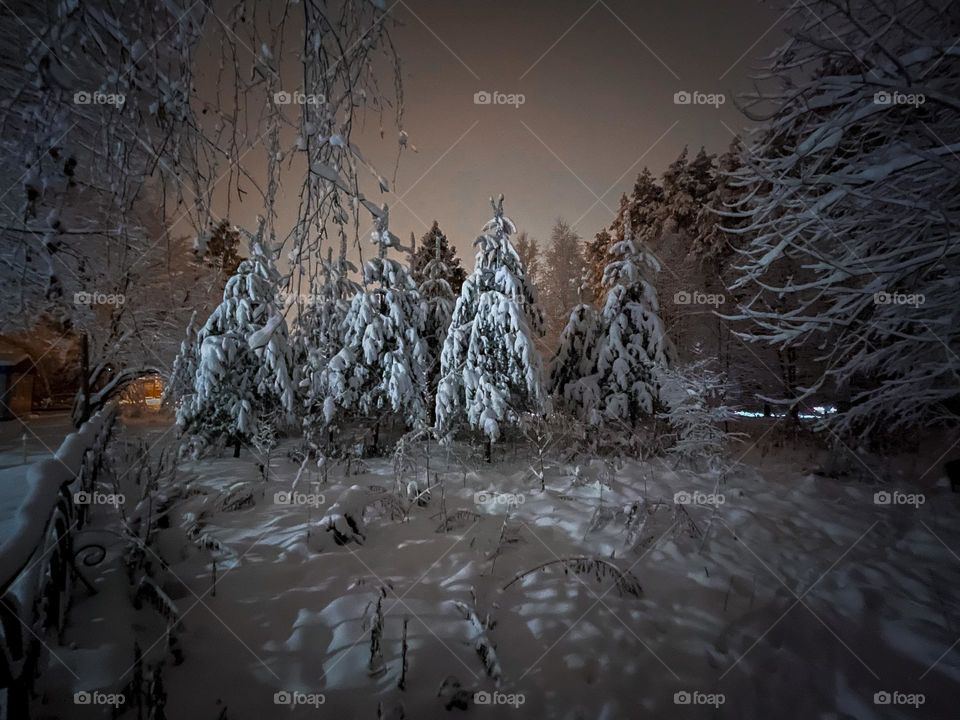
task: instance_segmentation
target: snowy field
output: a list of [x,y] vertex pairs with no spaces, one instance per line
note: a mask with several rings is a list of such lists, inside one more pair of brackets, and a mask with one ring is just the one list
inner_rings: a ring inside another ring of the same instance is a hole
[[[482,452],[458,443],[450,454],[434,445],[429,459],[432,489],[419,503],[398,502],[391,457],[331,465],[324,483],[315,470],[304,474],[290,497],[299,464],[285,456],[293,440],[274,451],[267,482],[251,454],[183,463],[163,493],[173,498],[168,523],[153,539],[154,575],[182,618],[177,645],[164,674],[168,718],[376,717],[379,702],[386,718],[402,703],[408,718],[467,714],[476,718],[781,717],[785,707],[794,718],[883,718],[950,717],[960,685],[960,653],[951,648],[960,630],[955,589],[960,586],[960,532],[955,521],[960,501],[922,455],[888,465],[889,483],[819,478],[814,451],[786,451],[765,440],[753,448],[719,488],[713,478],[674,471],[663,462],[550,462],[544,493],[508,445],[492,467],[482,462]],[[118,691],[132,678],[133,635],[148,659],[160,659],[167,652],[163,622],[151,607],[134,610],[115,538],[94,528],[115,523],[114,507],[98,507],[85,541],[101,540],[111,548],[105,563],[85,571],[100,592],[92,597],[79,588],[66,635],[41,682],[38,717],[108,717],[109,709],[72,705],[74,691]],[[323,517],[338,509],[364,515],[353,527],[363,539],[338,546]],[[120,435],[168,442],[161,429],[142,423]],[[421,492],[425,489],[426,455],[414,458]],[[407,620],[405,689],[401,690],[403,627]],[[597,558],[625,574],[597,573]],[[877,705],[874,694],[886,691],[895,702]],[[891,504],[875,503],[876,492],[889,492]],[[405,498],[413,467],[400,483]],[[379,638],[379,652],[371,654],[371,635]],[[905,704],[922,692],[923,706]],[[291,697],[299,706],[277,707]]]

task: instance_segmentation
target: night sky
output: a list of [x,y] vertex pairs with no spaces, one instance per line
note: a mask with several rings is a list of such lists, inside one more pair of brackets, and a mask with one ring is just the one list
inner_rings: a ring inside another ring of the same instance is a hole
[[[490,214],[489,195],[504,192],[507,211],[520,228],[545,241],[556,218],[562,215],[586,239],[610,223],[622,192],[628,190],[644,164],[658,175],[686,144],[693,155],[702,144],[711,152],[722,152],[747,121],[735,106],[734,95],[749,89],[756,60],[784,40],[780,9],[756,0],[683,0],[679,2],[612,0],[402,0],[394,4],[386,3],[399,25],[392,33],[403,64],[406,130],[418,153],[403,152],[393,194],[382,196],[391,206],[391,229],[405,240],[413,230],[419,239],[435,217],[472,267],[472,243]],[[392,179],[396,162],[396,130],[387,124],[381,140],[379,118],[371,117],[355,138],[382,174]],[[281,204],[281,222],[291,227],[296,214],[299,176],[291,172]],[[674,104],[675,92],[724,93],[726,101],[722,106]],[[474,94],[482,91],[524,95],[522,106],[474,104]],[[263,205],[251,196],[241,209],[232,208],[230,221],[252,227]],[[250,162],[262,163],[260,153],[251,153]]]
[[[658,174],[688,144],[693,152],[703,144],[710,152],[722,151],[746,121],[733,104],[734,95],[749,88],[754,60],[784,40],[776,8],[753,0],[684,0],[680,2],[553,0],[412,0],[398,3],[393,10],[404,25],[395,33],[405,70],[406,128],[420,153],[403,155],[396,189],[403,202],[393,201],[392,225],[404,238],[412,229],[420,235],[435,215],[464,253],[490,215],[487,197],[503,191],[508,211],[520,227],[545,240],[556,216],[563,215],[586,238],[610,222],[619,198],[645,164]],[[675,105],[672,98],[678,90],[724,93],[728,101],[718,109],[708,105]],[[472,98],[477,90],[524,94],[523,106],[475,105]]]

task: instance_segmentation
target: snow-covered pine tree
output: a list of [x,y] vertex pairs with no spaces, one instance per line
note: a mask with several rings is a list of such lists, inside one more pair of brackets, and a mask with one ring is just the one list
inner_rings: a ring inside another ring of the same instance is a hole
[[429,350],[429,366],[427,382],[430,389],[430,396],[433,397],[440,371],[440,355],[452,318],[457,297],[451,285],[452,271],[445,261],[440,237],[433,235],[435,256],[426,264],[423,270],[424,279],[420,282],[420,292],[423,299],[425,312],[423,336]]
[[475,268],[463,285],[441,355],[441,375],[436,398],[436,422],[439,433],[448,440],[462,421],[485,434],[491,443],[499,438],[504,425],[517,422],[520,413],[541,410],[544,398],[540,357],[535,345],[535,336],[543,334],[543,316],[537,305],[535,292],[510,238],[516,231],[515,225],[503,212],[503,195],[491,202],[495,216],[483,227],[483,234],[474,242],[477,248]]
[[193,388],[198,359],[197,330],[195,324],[197,311],[193,311],[178,353],[174,360],[163,391],[162,401],[165,406],[172,406],[176,408],[178,418],[184,407],[188,407],[193,393]]
[[623,222],[624,238],[610,249],[615,258],[603,273],[608,296],[601,314],[601,331],[598,339],[596,368],[598,373],[599,413],[603,418],[634,424],[644,416],[654,414],[659,404],[659,370],[672,364],[674,352],[659,314],[659,303],[650,275],[660,271],[659,263],[646,246],[633,237],[630,222]]
[[371,236],[378,249],[377,256],[367,262],[364,269],[365,289],[354,296],[343,324],[344,332],[343,346],[322,371],[319,383],[325,394],[323,408],[325,421],[329,426],[340,412],[375,418],[374,446],[383,412],[388,409],[401,417],[409,427],[423,427],[427,422],[425,376],[428,357],[426,344],[423,338],[423,307],[419,292],[405,265],[386,256],[388,249],[403,249],[398,238],[388,230],[388,210],[385,205],[376,218],[376,227]]
[[629,225],[634,238],[648,247],[657,241],[661,233],[662,223],[662,206],[664,199],[664,191],[646,166],[638,175],[630,195],[621,196],[620,204],[617,214],[608,231],[602,231],[588,245],[586,253],[587,265],[587,286],[596,302],[602,305],[607,291],[604,276],[608,264],[615,259],[612,249],[624,236],[625,225]]
[[295,390],[292,380],[292,354],[279,296],[280,277],[270,250],[263,245],[263,223],[252,241],[250,258],[241,262],[235,274],[228,280],[221,303],[213,312],[197,335],[199,355],[191,400],[178,418],[182,432],[189,436],[196,452],[200,452],[218,438],[223,437],[234,446],[234,455],[238,457],[241,444],[250,441],[261,415],[279,413],[286,423],[292,420],[295,408]]
[[746,110],[764,122],[750,144],[740,176],[747,182],[750,204],[743,216],[750,243],[740,250],[738,288],[748,293],[739,316],[754,323],[745,339],[796,352],[807,347],[818,351],[827,371],[799,389],[803,397],[835,399],[839,410],[829,421],[837,431],[865,435],[956,419],[960,369],[960,303],[956,302],[960,267],[960,150],[956,130],[960,122],[956,6],[909,3],[881,5],[865,0],[840,3],[817,0],[787,10],[789,40],[770,59],[764,74],[771,82],[746,99]]
[[558,404],[581,419],[595,421],[599,400],[598,376],[596,372],[597,344],[600,329],[600,316],[591,304],[580,302],[571,312],[566,325],[560,335],[559,347],[551,361],[548,390]]
[[341,237],[340,257],[335,261],[330,247],[321,271],[321,281],[315,284],[315,290],[311,295],[310,301],[300,314],[296,321],[298,340],[301,346],[298,384],[303,398],[303,411],[302,426],[307,446],[319,447],[323,435],[327,434],[329,429],[324,407],[327,395],[323,373],[330,359],[342,349],[344,338],[344,324],[352,299],[360,290],[360,286],[350,278],[349,273],[356,269],[347,258],[345,237]]

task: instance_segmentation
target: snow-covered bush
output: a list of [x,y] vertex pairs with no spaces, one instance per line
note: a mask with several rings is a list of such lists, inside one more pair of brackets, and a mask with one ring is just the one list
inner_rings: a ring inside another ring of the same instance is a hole
[[724,424],[735,417],[733,409],[723,403],[727,388],[724,375],[710,368],[710,360],[701,360],[684,366],[661,371],[661,398],[666,410],[658,415],[669,423],[674,433],[674,443],[666,452],[688,465],[710,470],[718,470],[727,440],[740,438],[740,434],[727,431]]
[[503,213],[503,195],[497,201],[491,200],[495,216],[483,227],[483,233],[475,243],[477,248],[475,269],[463,284],[441,355],[441,375],[436,398],[436,425],[441,436],[448,439],[462,422],[486,435],[490,443],[499,439],[505,425],[516,423],[520,412],[541,409],[545,395],[542,385],[541,361],[534,339],[543,332],[543,316],[536,303],[535,292],[509,236],[516,232],[515,224]]

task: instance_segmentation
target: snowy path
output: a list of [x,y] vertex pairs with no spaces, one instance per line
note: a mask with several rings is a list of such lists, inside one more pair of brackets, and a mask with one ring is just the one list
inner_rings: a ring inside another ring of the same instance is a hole
[[[442,717],[449,692],[437,697],[442,681],[452,675],[470,692],[496,689],[475,649],[477,629],[466,620],[457,602],[474,607],[481,620],[488,612],[495,623],[488,632],[502,667],[501,700],[524,698],[520,707],[470,706],[470,716],[550,718],[764,718],[769,717],[826,718],[948,717],[960,687],[960,649],[947,652],[960,633],[958,496],[934,487],[920,507],[874,505],[875,486],[807,476],[783,461],[743,467],[720,489],[724,496],[704,546],[672,503],[675,491],[713,493],[711,482],[677,475],[663,465],[626,464],[602,491],[603,519],[589,528],[602,494],[595,481],[605,470],[599,461],[583,469],[581,481],[560,470],[548,475],[546,494],[533,490],[523,469],[509,463],[475,466],[484,479],[437,454],[430,461],[446,484],[447,515],[469,511],[443,535],[438,493],[403,522],[371,508],[367,515],[367,543],[337,546],[316,521],[349,485],[395,487],[391,459],[369,460],[363,473],[344,478],[342,465],[331,472],[328,485],[299,487],[324,496],[318,508],[274,503],[274,493],[288,490],[298,467],[277,451],[267,485],[251,457],[211,459],[182,466],[178,479],[190,481],[191,493],[156,542],[175,579],[164,587],[185,618],[181,639],[185,661],[165,671],[169,718],[216,718],[223,708],[232,720],[276,717],[275,693],[299,691],[303,702],[324,700],[323,717],[375,718],[378,700],[388,712],[401,701],[410,717]],[[134,627],[145,650],[162,651],[162,627],[142,612],[117,607],[128,591],[117,563],[108,561],[97,579],[100,595],[78,599],[62,660],[68,667],[99,670],[77,682],[53,663],[50,686],[107,687],[130,666],[129,628]],[[621,594],[613,582],[551,568],[502,589],[517,573],[562,556],[611,556],[641,582],[642,597]],[[211,553],[188,541],[184,527],[196,517],[225,550],[218,553],[216,594],[211,593]],[[369,675],[371,616],[383,587],[383,673]],[[642,499],[667,501],[651,513],[641,533],[627,544],[624,509]],[[240,481],[252,483],[254,506],[230,512],[214,510],[220,492]],[[523,503],[512,506],[501,554],[491,561],[503,528],[506,504],[474,502],[476,491],[523,494]],[[925,693],[923,708],[874,704],[875,692]],[[403,618],[409,618],[407,690],[398,690]],[[709,524],[711,508],[686,506],[700,531]],[[698,703],[722,692],[723,705],[677,705],[685,691]],[[291,717],[318,717],[316,707],[297,706]]]

